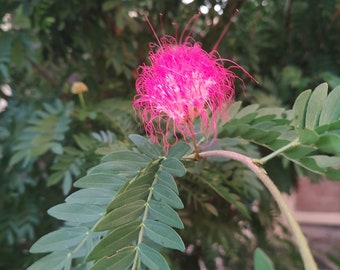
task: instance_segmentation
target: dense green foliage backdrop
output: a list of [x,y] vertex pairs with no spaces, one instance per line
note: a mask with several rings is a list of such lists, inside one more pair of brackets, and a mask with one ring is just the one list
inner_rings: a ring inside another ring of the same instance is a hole
[[[182,30],[188,20],[204,6],[210,11],[199,18],[193,36],[209,51],[213,46],[234,10],[238,8],[240,13],[219,46],[220,56],[234,60],[246,68],[260,83],[255,85],[245,77],[246,95],[239,86],[238,98],[245,105],[256,103],[268,106],[291,107],[299,93],[308,88],[314,88],[325,80],[333,90],[340,82],[340,7],[336,0],[236,1],[194,1],[188,4],[171,0],[162,1],[152,0],[129,1],[109,0],[93,1],[89,0],[71,1],[42,0],[24,1],[0,0],[0,71],[1,99],[9,104],[0,114],[0,269],[25,269],[40,256],[31,254],[27,251],[39,237],[59,227],[62,223],[47,215],[47,209],[64,201],[65,197],[75,190],[72,183],[81,177],[105,155],[114,149],[130,148],[129,134],[142,132],[131,109],[131,101],[135,93],[134,84],[137,66],[147,60],[148,44],[156,40],[143,16],[148,16],[157,33],[174,34],[174,21]],[[250,269],[254,247],[244,231],[250,232],[259,246],[269,254],[278,269],[302,269],[300,259],[289,238],[282,238],[272,234],[278,212],[268,193],[240,164],[231,161],[225,166],[216,163],[218,170],[211,166],[202,165],[202,172],[199,176],[189,169],[179,187],[185,210],[179,212],[186,228],[180,233],[187,246],[191,244],[192,252],[184,255],[177,251],[167,253],[175,269],[198,269],[199,263],[204,262],[208,269],[215,269],[215,258],[219,257],[233,269]],[[282,163],[280,159],[274,159],[266,168],[270,174],[275,167],[275,180],[280,189],[288,193],[295,185],[296,167],[290,163]],[[251,144],[243,145],[235,138],[220,143],[229,149],[233,147],[255,158],[266,152],[264,148]],[[69,92],[74,81],[83,81],[90,90],[84,93],[86,106],[81,106],[77,96]],[[206,174],[224,183],[223,195],[201,178]],[[258,201],[258,212],[251,211],[254,201]],[[280,224],[283,235],[289,234],[286,228]],[[227,177],[220,175],[221,167]],[[159,13],[164,14],[160,23]],[[252,220],[245,218],[251,214]],[[287,264],[296,268],[286,268]],[[284,260],[285,266],[279,264]]]

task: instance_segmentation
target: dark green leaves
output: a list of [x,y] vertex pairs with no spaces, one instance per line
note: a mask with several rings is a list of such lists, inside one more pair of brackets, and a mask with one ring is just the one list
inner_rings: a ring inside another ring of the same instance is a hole
[[19,143],[15,147],[15,153],[11,159],[10,164],[12,166],[23,160],[24,167],[28,164],[28,162],[50,150],[57,155],[62,154],[63,148],[60,143],[64,138],[64,134],[69,128],[70,118],[70,114],[73,108],[73,103],[69,103],[65,105],[59,100],[58,100],[52,105],[45,103],[43,105],[45,110],[37,111],[36,113],[29,122],[19,139]]

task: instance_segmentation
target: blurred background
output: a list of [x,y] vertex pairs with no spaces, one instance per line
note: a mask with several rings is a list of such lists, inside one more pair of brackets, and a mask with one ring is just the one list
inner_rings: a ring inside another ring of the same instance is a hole
[[[147,15],[159,37],[163,32],[175,36],[177,26],[180,33],[192,16],[201,13],[191,35],[207,50],[211,50],[236,9],[240,11],[218,48],[221,57],[236,61],[258,80],[259,84],[255,84],[245,77],[246,93],[239,87],[237,98],[248,104],[257,103],[268,106],[281,106],[290,108],[298,94],[308,88],[314,89],[319,83],[326,81],[331,89],[340,84],[340,2],[335,0],[261,0],[163,0],[71,0],[67,1],[49,0],[0,0],[0,231],[0,270],[24,269],[38,258],[27,251],[39,237],[62,224],[46,214],[47,209],[63,200],[72,190],[72,183],[81,176],[113,145],[126,143],[128,134],[141,132],[131,108],[138,65],[147,62],[149,43],[157,41],[145,19]],[[278,269],[302,269],[300,258],[289,238],[287,228],[273,219],[279,214],[268,194],[262,194],[258,216],[247,222],[230,206],[227,218],[216,218],[210,204],[205,204],[186,216],[186,226],[206,220],[194,230],[185,230],[181,235],[193,249],[185,255],[172,252],[173,269],[251,269],[252,253],[251,244],[242,237],[249,232],[276,263]],[[292,205],[298,212],[334,213],[336,218],[328,223],[313,222],[330,216],[313,216],[307,221],[301,217],[301,221],[309,227],[310,236],[319,236],[320,232],[309,226],[319,225],[326,237],[326,248],[316,249],[318,259],[325,269],[340,269],[340,235],[338,219],[339,209],[330,206],[340,205],[340,187],[335,181],[327,189],[334,193],[309,193],[310,189],[298,181],[298,173],[292,166],[284,167],[277,159],[272,165],[278,187],[289,195],[293,189],[295,196]],[[246,206],[258,195],[249,183],[248,189],[231,186],[230,192],[237,195]],[[85,105],[70,91],[73,83],[79,81],[84,82],[89,91],[83,93]],[[190,193],[184,190],[186,205],[190,204]],[[332,195],[323,208],[314,208]],[[321,181],[313,176],[309,176],[307,183]],[[218,268],[218,261],[223,261],[224,268]],[[279,237],[271,234],[279,228]],[[223,231],[222,236],[212,231]]]

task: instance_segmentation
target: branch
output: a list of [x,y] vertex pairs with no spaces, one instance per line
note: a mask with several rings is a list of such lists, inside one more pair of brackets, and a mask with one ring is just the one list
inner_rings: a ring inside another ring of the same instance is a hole
[[[247,166],[251,171],[253,171],[270,192],[279,206],[282,212],[285,216],[291,228],[291,230],[295,238],[296,243],[300,251],[304,264],[306,270],[316,270],[318,269],[314,259],[312,255],[306,239],[301,230],[300,226],[294,218],[288,206],[284,200],[280,192],[266,173],[262,167],[256,161],[252,159],[247,156],[234,152],[230,151],[218,150],[214,150],[210,151],[204,152],[199,153],[199,157],[203,158],[220,156],[219,157],[229,158],[240,162]],[[188,158],[195,158],[195,154],[188,156]]]

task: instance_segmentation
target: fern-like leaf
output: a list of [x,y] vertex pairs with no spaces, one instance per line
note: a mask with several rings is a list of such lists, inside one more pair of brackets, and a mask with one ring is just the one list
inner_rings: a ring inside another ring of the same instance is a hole
[[66,198],[66,202],[53,207],[47,212],[56,218],[65,221],[65,227],[44,236],[33,245],[30,251],[34,253],[52,252],[32,265],[29,270],[41,269],[43,263],[51,268],[66,270],[70,269],[72,260],[81,258],[80,263],[92,269],[142,269],[146,267],[150,269],[169,269],[168,264],[159,250],[163,247],[184,251],[184,245],[180,237],[173,228],[183,228],[183,224],[174,208],[182,208],[183,204],[178,196],[178,190],[173,178],[175,176],[181,176],[185,175],[185,170],[178,158],[190,150],[189,146],[183,143],[179,147],[175,145],[169,156],[165,156],[159,148],[151,144],[144,138],[138,135],[132,135],[131,139],[139,150],[113,152],[103,157],[101,163],[90,169],[87,174],[76,182],[74,186],[82,188]]
[[44,110],[37,111],[33,118],[28,122],[28,126],[24,129],[22,134],[19,138],[19,143],[14,148],[15,153],[10,160],[10,167],[22,161],[24,166],[39,156],[40,156],[50,150],[56,154],[62,154],[63,150],[61,143],[64,139],[65,135],[69,128],[70,118],[70,114],[73,108],[73,103],[68,103],[64,106],[59,99],[52,105],[45,103],[43,104]]

